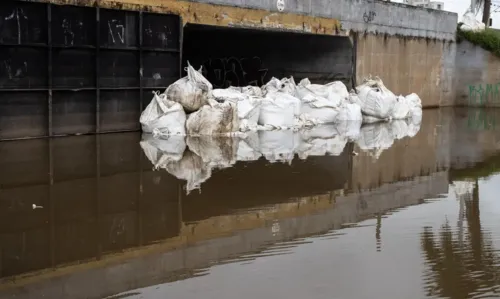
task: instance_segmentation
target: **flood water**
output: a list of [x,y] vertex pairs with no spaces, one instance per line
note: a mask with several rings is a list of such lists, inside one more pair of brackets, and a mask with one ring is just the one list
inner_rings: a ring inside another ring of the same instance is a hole
[[386,125],[363,126],[354,141],[351,128],[325,138],[334,129],[326,127],[314,138],[312,132],[266,133],[247,138],[205,139],[172,139],[161,142],[136,133],[0,142],[0,298],[241,298],[326,298],[330,299],[473,298],[500,298],[500,121],[500,110],[439,109],[424,111],[422,123],[413,127],[402,124],[408,132],[398,132],[402,128]]

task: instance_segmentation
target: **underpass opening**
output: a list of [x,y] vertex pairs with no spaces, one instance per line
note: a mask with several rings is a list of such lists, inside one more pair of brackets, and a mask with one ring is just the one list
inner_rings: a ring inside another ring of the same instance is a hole
[[333,36],[291,32],[223,27],[203,25],[187,24],[184,29],[183,46],[183,66],[186,67],[188,62],[196,69],[202,68],[203,75],[212,83],[214,88],[226,88],[230,86],[261,86],[267,83],[272,77],[280,78],[293,76],[297,84],[302,78],[309,78],[312,83],[323,84],[333,81],[341,81],[350,89],[353,85],[354,47],[348,36]]

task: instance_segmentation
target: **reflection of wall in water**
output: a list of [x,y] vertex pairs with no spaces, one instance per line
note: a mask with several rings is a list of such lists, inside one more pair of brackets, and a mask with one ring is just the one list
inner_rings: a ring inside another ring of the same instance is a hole
[[[439,110],[425,110],[423,114],[423,118],[420,129],[416,136],[395,140],[391,147],[383,151],[378,160],[370,156],[365,153],[361,153],[353,158],[352,186],[354,190],[360,190],[374,188],[386,183],[388,183],[418,176],[424,176],[448,168],[447,159],[448,153],[442,149],[447,146],[442,140],[449,133],[442,127],[437,127],[441,122],[442,117]],[[356,145],[355,150],[360,153],[361,151]]]

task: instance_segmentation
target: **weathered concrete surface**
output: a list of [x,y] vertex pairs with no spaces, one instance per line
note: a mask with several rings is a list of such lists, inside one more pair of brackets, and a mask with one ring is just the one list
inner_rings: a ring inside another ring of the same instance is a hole
[[407,95],[414,92],[420,96],[424,107],[451,106],[454,100],[453,77],[455,50],[455,44],[451,42],[438,41],[421,38],[391,37],[383,35],[362,34],[358,36],[356,65],[356,72],[357,84],[361,83],[363,78],[373,75],[379,76],[387,87],[396,94]]
[[[496,107],[500,107],[500,58],[476,45],[464,40],[456,44],[457,48],[455,74],[457,95],[455,104],[458,106]],[[483,96],[482,102],[481,95]]]
[[[102,260],[63,268],[43,274],[16,280],[16,284],[4,284],[0,286],[0,297],[5,298],[31,298],[35,293],[37,297],[57,298],[99,298],[143,287],[191,277],[205,273],[202,269],[214,263],[220,263],[246,255],[244,259],[254,259],[266,255],[266,251],[274,249],[273,244],[286,241],[288,246],[295,246],[301,243],[300,238],[327,233],[332,230],[341,228],[343,223],[354,223],[388,211],[422,203],[424,198],[435,197],[448,191],[448,172],[439,172],[429,176],[417,177],[412,180],[386,184],[375,190],[346,196],[329,194],[311,197],[300,198],[288,203],[278,204],[269,209],[264,208],[246,213],[238,213],[207,219],[199,223],[182,229],[182,237],[169,239],[159,244],[123,253],[106,256]],[[205,241],[207,234],[211,234],[213,238]]]
[[98,4],[103,7],[139,10],[140,9],[181,15],[185,23],[225,26],[237,26],[284,29],[325,34],[334,34],[340,30],[340,20],[342,24],[342,30],[346,31],[387,33],[393,35],[435,38],[445,40],[454,40],[457,20],[457,14],[448,12],[433,10],[396,3],[390,3],[383,1],[359,0],[337,0],[333,1],[325,0],[286,0],[284,12],[278,12],[276,0],[198,0],[188,1],[166,0],[119,0],[115,1],[105,0],[37,0],[43,2],[66,3],[92,6]]

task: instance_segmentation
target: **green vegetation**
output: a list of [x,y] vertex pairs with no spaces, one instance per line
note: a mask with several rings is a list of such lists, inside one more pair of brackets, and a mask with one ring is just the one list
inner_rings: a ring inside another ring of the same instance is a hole
[[488,28],[481,32],[477,32],[463,31],[459,29],[462,23],[459,23],[457,29],[457,42],[460,42],[462,40],[466,40],[487,50],[491,52],[500,58],[500,31],[494,29]]

